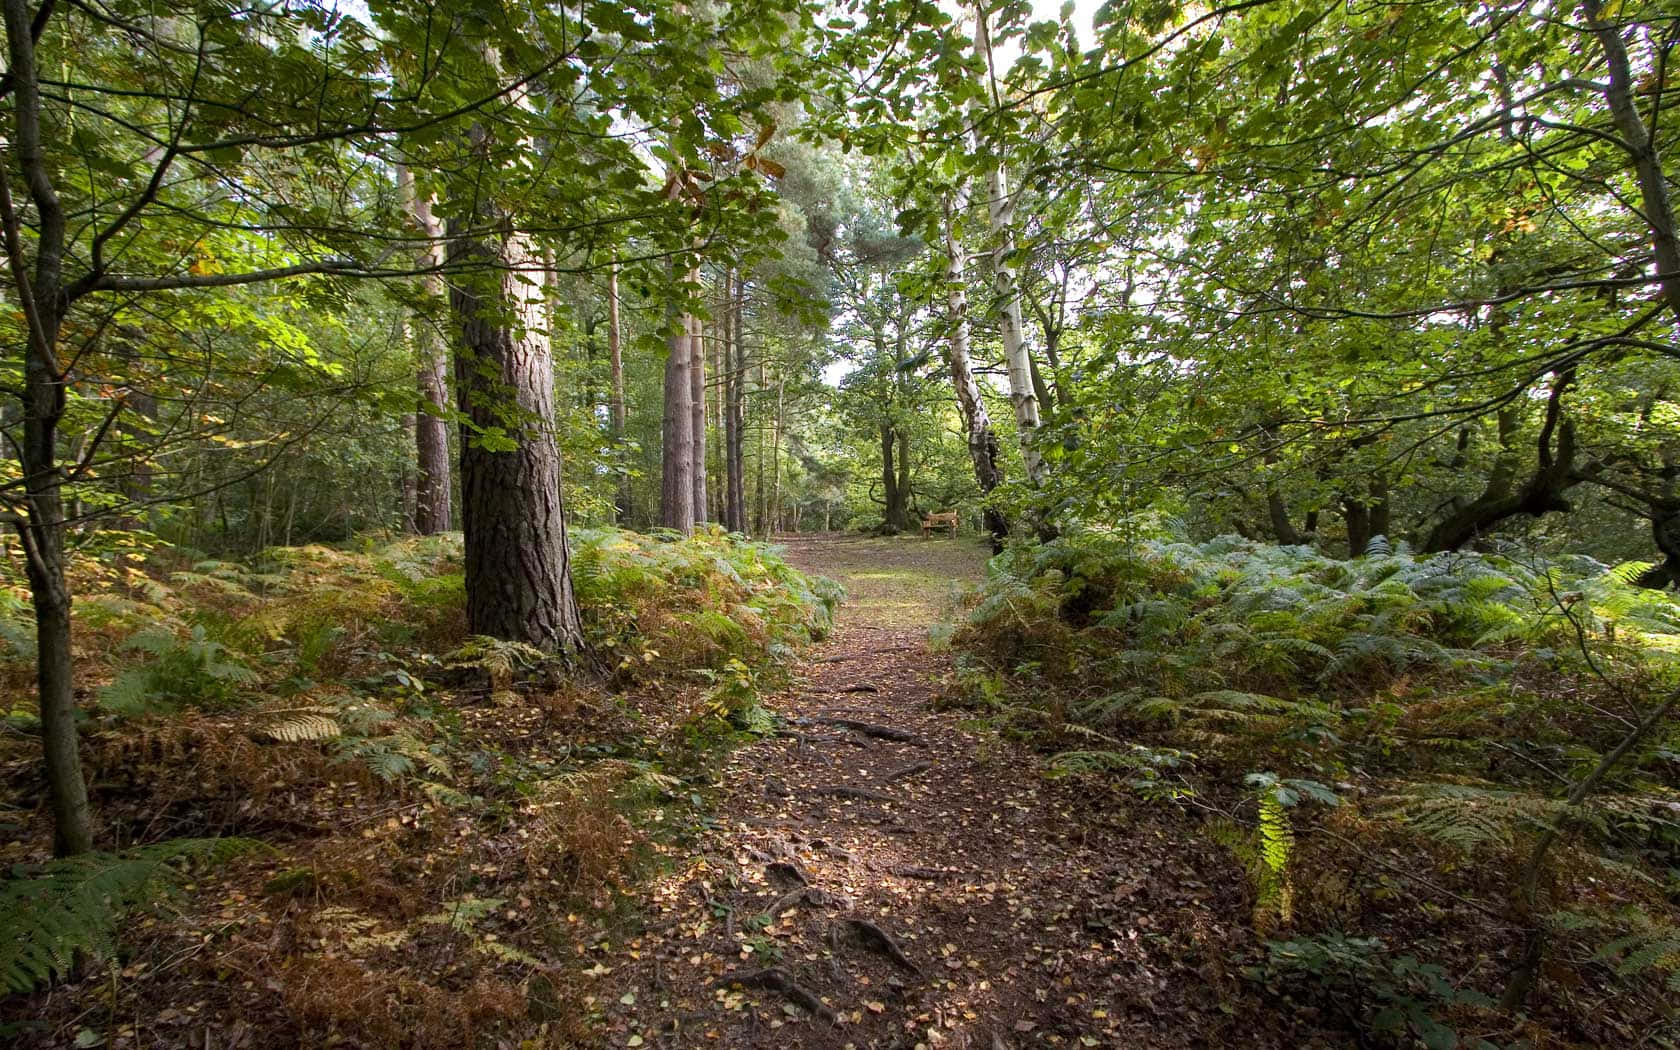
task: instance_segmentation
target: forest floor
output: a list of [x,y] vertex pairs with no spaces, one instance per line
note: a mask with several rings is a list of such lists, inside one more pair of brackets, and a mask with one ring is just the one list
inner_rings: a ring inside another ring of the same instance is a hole
[[1349,1037],[1319,1028],[1310,1009],[1277,1010],[1235,972],[1232,950],[1250,943],[1243,874],[1179,806],[1145,804],[1122,791],[1043,776],[1041,757],[998,735],[971,713],[949,707],[950,656],[929,648],[928,628],[950,617],[958,591],[981,578],[986,552],[972,540],[788,538],[788,555],[799,568],[837,578],[849,591],[832,638],[809,654],[788,689],[767,701],[789,728],[730,755],[707,829],[682,864],[651,885],[635,935],[596,947],[592,992],[606,1045],[841,1048],[1212,1047],[1323,1047],[1349,1045]]

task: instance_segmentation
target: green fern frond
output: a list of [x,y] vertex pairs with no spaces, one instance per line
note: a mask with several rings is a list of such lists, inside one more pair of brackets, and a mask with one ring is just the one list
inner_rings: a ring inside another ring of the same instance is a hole
[[1610,941],[1597,953],[1599,959],[1612,963],[1620,976],[1636,976],[1654,971],[1666,975],[1665,982],[1670,992],[1680,992],[1680,927],[1645,920],[1640,929]]
[[117,854],[93,853],[57,860],[32,869],[18,866],[0,886],[0,927],[8,932],[0,941],[0,988],[9,993],[28,992],[37,985],[68,972],[79,953],[107,962],[116,956],[116,929],[125,916],[156,903],[180,884],[183,866],[195,863],[215,866],[238,854],[263,847],[250,839],[176,839]]
[[1451,784],[1419,785],[1410,792],[1393,794],[1376,799],[1372,804],[1380,815],[1402,822],[1423,837],[1466,851],[1489,845],[1510,846],[1517,831],[1544,829],[1561,816],[1567,805],[1563,801],[1521,792]]
[[1622,585],[1631,585],[1642,575],[1654,567],[1654,563],[1646,561],[1629,561],[1614,566],[1605,573],[1606,577]]

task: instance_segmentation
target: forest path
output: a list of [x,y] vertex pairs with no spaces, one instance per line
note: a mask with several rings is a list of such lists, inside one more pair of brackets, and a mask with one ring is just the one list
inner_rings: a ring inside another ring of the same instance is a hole
[[768,700],[789,731],[735,751],[722,772],[714,822],[644,903],[641,936],[606,948],[592,989],[612,1046],[864,1048],[1286,1046],[1230,1016],[1234,978],[1223,974],[1226,938],[1208,913],[1241,914],[1240,886],[1196,870],[1219,861],[1217,852],[1123,795],[1041,776],[1042,760],[959,711],[934,709],[951,661],[927,647],[927,629],[949,615],[952,593],[980,579],[986,553],[974,540],[839,538],[788,538],[789,559],[803,569],[837,578],[849,590],[833,638],[809,654],[789,690]]

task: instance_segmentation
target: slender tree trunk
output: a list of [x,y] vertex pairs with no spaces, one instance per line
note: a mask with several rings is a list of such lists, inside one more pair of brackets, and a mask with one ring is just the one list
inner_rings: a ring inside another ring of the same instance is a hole
[[1004,480],[999,458],[999,443],[993,430],[980,388],[974,376],[969,347],[968,304],[964,282],[966,256],[955,226],[955,212],[961,210],[965,202],[960,197],[955,206],[948,197],[943,201],[946,256],[946,286],[949,332],[945,354],[964,425],[970,460],[984,503],[983,516],[996,550],[1008,534],[1008,520],[985,498]]
[[[612,441],[617,452],[622,450],[627,424],[624,377],[620,325],[619,268],[616,259],[610,266],[608,276],[608,345],[610,361],[611,387],[609,411]],[[629,473],[621,468],[615,504],[617,524],[624,525],[629,522],[632,514],[632,496]]]
[[[118,488],[128,506],[116,520],[116,527],[128,529],[151,529],[156,518],[148,508],[152,500],[154,468],[149,452],[155,445],[154,429],[157,416],[157,401],[152,392],[136,389],[130,392],[126,406],[117,425],[119,451],[127,465],[126,473],[119,479]],[[118,350],[125,359],[137,358],[138,351],[131,341],[139,336],[138,331],[122,331]]]
[[722,517],[725,528],[730,532],[740,531],[735,499],[737,483],[735,452],[738,434],[735,412],[736,385],[738,381],[734,344],[734,271],[726,269],[723,281],[723,305],[719,347],[721,360],[722,399],[720,407],[720,418],[723,432],[722,493]]
[[[462,274],[453,281],[449,298],[460,337],[456,355],[457,384],[464,417],[460,448],[468,627],[473,633],[526,642],[548,651],[575,650],[582,646],[581,623],[571,581],[559,453],[555,441],[554,375],[546,316],[546,274],[534,290],[519,278],[539,268],[539,257],[523,235],[506,229],[509,217],[482,203],[478,215],[450,221],[450,262]],[[510,450],[487,446],[472,430],[500,429],[514,445]],[[472,239],[465,230],[503,230],[485,239]]]
[[[1028,482],[1037,487],[1046,477],[1045,463],[1039,450],[1036,433],[1040,423],[1040,405],[1031,374],[1031,362],[1024,338],[1019,273],[1014,256],[1013,209],[1005,163],[1000,156],[990,165],[987,175],[987,202],[992,238],[991,260],[994,277],[1000,335],[1004,350],[1011,398]],[[975,50],[988,72],[988,84],[993,86],[991,45],[984,10],[976,9]]]
[[727,526],[726,494],[727,486],[723,466],[727,451],[724,405],[727,382],[728,295],[727,272],[720,286],[717,308],[706,348],[708,382],[706,388],[707,426],[713,437],[721,438],[723,445],[709,439],[707,445],[707,468],[708,520]]
[[1424,550],[1431,553],[1458,549],[1513,516],[1526,515],[1537,518],[1552,512],[1567,512],[1572,508],[1564,493],[1582,479],[1575,469],[1575,428],[1561,401],[1573,380],[1575,371],[1571,367],[1555,374],[1537,441],[1537,465],[1532,475],[1518,488],[1515,483],[1516,464],[1513,450],[1505,441],[1515,437],[1516,414],[1500,412],[1499,423],[1502,447],[1484,492],[1473,501],[1456,509],[1432,529],[1424,544]]
[[1274,483],[1268,482],[1266,488],[1266,502],[1268,518],[1274,538],[1278,544],[1286,546],[1300,545],[1308,541],[1303,535],[1295,529],[1290,518],[1288,507]]
[[668,353],[664,376],[664,402],[662,456],[661,524],[688,534],[695,520],[694,499],[695,494],[692,413],[692,330],[688,316],[673,309],[669,315]]
[[1036,401],[1041,411],[1052,408],[1056,405],[1051,390],[1046,383],[1037,356],[1028,351],[1028,362],[1029,374]]
[[895,428],[897,432],[898,446],[898,490],[902,509],[901,513],[906,531],[910,528],[912,506],[914,499],[909,435],[905,428]]
[[726,514],[729,530],[743,533],[747,530],[744,484],[744,411],[745,359],[743,349],[743,283],[737,278],[730,286],[729,305],[725,315],[725,367],[728,383],[726,389]]
[[1669,714],[1680,702],[1680,692],[1673,692],[1630,728],[1614,748],[1603,756],[1595,767],[1573,787],[1565,801],[1565,810],[1546,824],[1520,870],[1516,903],[1518,920],[1530,926],[1524,950],[1508,982],[1500,1003],[1501,1010],[1514,1011],[1524,1005],[1539,974],[1547,937],[1547,921],[1538,911],[1538,900],[1542,873],[1549,850],[1569,826],[1577,811],[1596,790],[1598,786],[1637,745],[1666,720]]
[[[452,522],[450,460],[446,417],[451,402],[447,381],[448,355],[429,317],[423,315],[414,319],[411,326],[417,363],[417,393],[419,405],[415,420],[416,471],[414,505],[414,530],[428,536],[450,529]],[[406,168],[398,167],[398,178],[410,216],[425,242],[417,254],[416,265],[422,271],[421,288],[428,301],[441,302],[446,294],[438,271],[443,234],[433,214],[431,199],[418,194]]]
[[287,506],[282,545],[288,547],[292,546],[292,540],[296,509],[298,500],[297,483],[294,479],[288,489]]
[[1647,128],[1634,100],[1635,82],[1620,26],[1602,21],[1602,0],[1583,0],[1582,11],[1606,61],[1608,82],[1604,93],[1623,146],[1629,154],[1641,196],[1640,215],[1649,230],[1663,300],[1680,323],[1680,243],[1663,163],[1651,131]]
[[[15,168],[28,186],[34,208],[35,256],[32,275],[24,254],[23,224],[6,185],[0,200],[6,254],[27,331],[23,381],[23,438],[18,450],[27,511],[16,524],[25,555],[36,626],[38,705],[57,856],[87,852],[93,848],[92,816],[81,766],[72,675],[71,594],[66,572],[63,490],[65,475],[56,458],[59,427],[66,407],[65,381],[57,355],[63,321],[65,217],[45,155],[41,127],[42,105],[30,7],[26,0],[4,0],[11,95],[15,117],[12,132]],[[10,182],[12,170],[0,172],[0,181]]]
[[259,524],[253,553],[260,553],[271,545],[273,513],[273,503],[275,487],[275,471],[271,469],[265,472],[262,481],[264,491],[262,512]]
[[692,316],[689,320],[691,365],[690,370],[691,395],[690,399],[694,520],[696,524],[704,523],[708,518],[709,504],[707,486],[706,354],[704,324],[700,318]]
[[1343,502],[1343,513],[1347,536],[1349,559],[1361,557],[1366,551],[1373,534],[1371,524],[1370,508],[1359,496],[1349,496]]
[[1367,501],[1372,537],[1381,536],[1392,539],[1392,506],[1389,494],[1387,471],[1374,471],[1368,480]]
[[[765,437],[766,423],[761,421],[756,429],[755,498],[754,532],[762,536],[768,534],[767,501],[765,479],[766,446]],[[766,366],[761,356],[758,366],[758,376],[757,389],[762,401],[762,395],[767,391]]]
[[[410,464],[405,460],[399,472],[400,528],[403,533],[412,534],[418,532],[416,520],[418,480],[417,475],[417,464]],[[417,447],[417,428],[416,413],[405,413],[402,418],[404,441],[410,447]],[[404,325],[401,337],[403,341],[407,342],[407,331]]]
[[779,528],[781,517],[781,484],[780,453],[783,434],[785,403],[784,399],[785,379],[779,375],[776,390],[776,408],[772,446],[771,524],[773,530]]

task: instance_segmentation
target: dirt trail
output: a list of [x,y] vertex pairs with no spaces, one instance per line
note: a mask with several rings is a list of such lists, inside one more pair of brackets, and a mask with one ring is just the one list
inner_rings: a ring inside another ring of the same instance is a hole
[[592,989],[611,1029],[605,1045],[844,1048],[1307,1046],[1315,1040],[1260,1031],[1231,1004],[1244,998],[1237,977],[1224,973],[1229,933],[1208,916],[1242,914],[1241,890],[1228,861],[1157,809],[1142,809],[1124,795],[1093,797],[1091,784],[1044,779],[1040,760],[957,712],[933,709],[950,663],[927,647],[927,627],[947,615],[952,590],[979,578],[986,553],[971,541],[841,539],[790,541],[789,555],[801,568],[838,578],[850,591],[834,637],[811,654],[788,692],[771,700],[790,732],[736,751],[724,772],[715,825],[703,836],[701,851],[654,888],[639,938],[604,949]]

